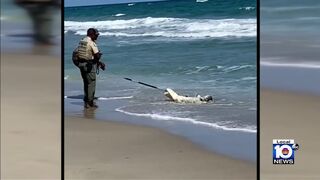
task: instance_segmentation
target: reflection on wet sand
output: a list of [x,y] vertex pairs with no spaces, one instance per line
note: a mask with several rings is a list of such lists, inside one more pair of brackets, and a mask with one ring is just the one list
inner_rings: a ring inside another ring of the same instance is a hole
[[89,108],[88,109],[84,108],[83,113],[84,113],[83,116],[84,118],[89,119],[95,119],[96,118],[95,115],[95,109]]

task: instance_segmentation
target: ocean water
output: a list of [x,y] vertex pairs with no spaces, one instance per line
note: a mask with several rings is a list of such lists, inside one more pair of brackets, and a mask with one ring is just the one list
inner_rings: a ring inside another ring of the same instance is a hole
[[[227,134],[250,136],[250,151],[242,152],[247,154],[246,159],[254,160],[257,125],[256,112],[257,97],[256,56],[256,0],[236,0],[232,1],[214,0],[203,1],[189,0],[152,2],[65,8],[65,28],[64,32],[65,40],[65,54],[64,71],[65,93],[71,99],[65,99],[67,113],[81,114],[83,107],[81,98],[82,92],[82,83],[79,71],[72,63],[71,58],[72,50],[76,47],[79,40],[84,37],[89,27],[95,27],[101,32],[97,42],[99,47],[103,54],[103,60],[108,65],[105,72],[101,71],[98,78],[96,96],[101,97],[98,101],[100,107],[96,113],[103,119],[109,119],[112,114],[118,117],[124,116],[128,119],[146,119],[145,123],[153,122],[165,128],[176,123],[193,127],[194,134],[203,127],[209,132],[221,132]],[[130,78],[162,88],[173,88],[178,94],[192,96],[199,95],[213,95],[215,102],[201,105],[187,104],[179,104],[168,101],[161,91],[140,85],[123,79],[125,77]],[[188,133],[179,131],[183,136]]]
[[261,48],[261,80],[262,86],[270,87],[280,89],[316,94],[320,95],[320,81],[319,77],[320,61],[319,56],[320,58],[320,38],[319,33],[320,23],[320,2],[316,0],[309,0],[305,1],[301,0],[261,0],[261,19],[261,32],[260,36]]
[[1,16],[0,20],[1,24],[1,51],[8,53],[15,53],[38,54],[48,54],[61,57],[61,11],[57,9],[53,8],[52,10],[53,14],[52,19],[53,26],[52,33],[52,40],[56,45],[50,48],[42,48],[40,49],[33,46],[33,38],[32,40],[33,31],[31,19],[27,13],[27,11],[23,8],[14,4],[12,0],[1,0]]

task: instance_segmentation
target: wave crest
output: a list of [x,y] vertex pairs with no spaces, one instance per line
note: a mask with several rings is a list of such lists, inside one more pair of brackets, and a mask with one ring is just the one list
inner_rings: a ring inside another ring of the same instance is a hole
[[98,28],[101,36],[113,36],[136,37],[144,36],[157,37],[162,37],[193,38],[202,38],[239,37],[252,37],[256,36],[256,20],[254,19],[205,19],[197,19],[175,18],[160,17],[158,18],[146,17],[148,18],[143,18],[123,20],[90,21],[85,22],[71,21],[65,21],[65,32],[70,32],[79,35],[85,35],[86,33],[87,27],[93,27]]
[[246,10],[247,11],[256,9],[254,8],[256,7],[251,7],[249,6],[247,7],[240,7],[239,10]]
[[119,16],[125,16],[126,14],[119,13],[117,14],[111,16],[121,17]]

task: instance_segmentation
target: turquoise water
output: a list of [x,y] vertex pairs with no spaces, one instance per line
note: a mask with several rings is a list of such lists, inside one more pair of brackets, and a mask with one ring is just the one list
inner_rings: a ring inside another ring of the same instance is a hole
[[309,0],[305,1],[301,0],[261,0],[261,34],[260,39],[261,45],[260,49],[261,53],[261,82],[264,87],[280,89],[287,91],[292,91],[306,93],[310,93],[320,95],[320,81],[319,77],[320,73],[320,59],[319,61],[320,53],[319,49],[320,39],[319,33],[320,23],[320,1],[316,0]]
[[[103,54],[103,59],[107,64],[107,70],[99,74],[96,96],[105,97],[105,100],[117,98],[121,101],[126,101],[123,106],[113,109],[120,113],[139,117],[141,116],[159,120],[183,121],[209,127],[221,129],[228,131],[239,131],[249,133],[256,132],[256,14],[256,1],[251,0],[227,1],[215,1],[198,2],[194,1],[169,1],[145,3],[106,5],[83,7],[71,7],[65,8],[65,76],[65,96],[75,96],[83,94],[81,78],[78,71],[71,62],[70,55],[80,39],[85,36],[87,28],[94,27],[101,31],[97,43]],[[216,102],[203,105],[179,105],[167,101],[162,92],[124,80],[124,76],[163,88],[171,88],[180,94],[192,96],[197,94],[204,95],[208,94],[214,96]]]

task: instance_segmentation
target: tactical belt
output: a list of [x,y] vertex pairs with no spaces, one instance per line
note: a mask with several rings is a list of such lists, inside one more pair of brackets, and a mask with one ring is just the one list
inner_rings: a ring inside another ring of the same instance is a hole
[[83,63],[88,63],[95,64],[97,63],[93,60],[91,60],[79,59],[78,62]]

